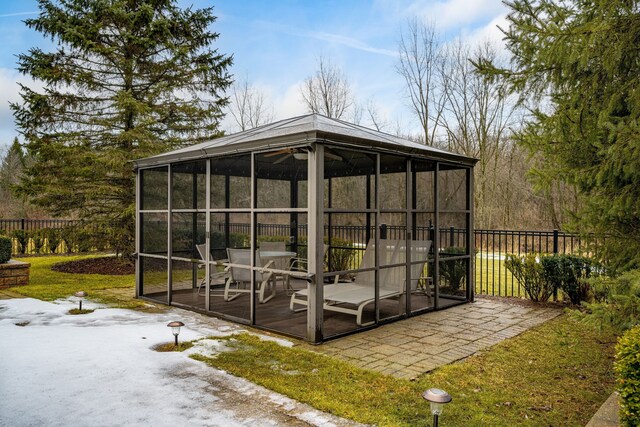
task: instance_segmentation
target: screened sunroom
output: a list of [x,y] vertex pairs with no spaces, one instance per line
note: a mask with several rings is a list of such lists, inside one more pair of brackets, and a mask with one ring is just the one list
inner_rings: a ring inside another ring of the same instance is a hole
[[312,113],[137,161],[137,260],[136,293],[137,297],[201,312],[317,343],[403,318],[468,302],[473,299],[473,159]]

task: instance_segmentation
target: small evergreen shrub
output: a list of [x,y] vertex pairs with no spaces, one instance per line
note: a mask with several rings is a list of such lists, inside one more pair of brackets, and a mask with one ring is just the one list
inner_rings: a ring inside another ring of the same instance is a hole
[[51,229],[44,229],[43,231],[46,236],[48,249],[51,254],[55,254],[58,247],[62,241],[61,237],[61,233],[59,229],[49,228]]
[[2,236],[0,236],[0,264],[5,263],[9,261],[11,257],[12,247],[12,242],[10,238]]
[[19,252],[23,255],[26,254],[28,248],[29,242],[29,237],[26,231],[24,230],[14,230],[12,233],[13,237],[15,238],[18,243],[18,248]]
[[525,290],[526,295],[533,301],[538,302],[546,302],[554,292],[554,286],[545,278],[543,269],[539,255],[531,253],[520,257],[509,253],[506,257],[505,266],[513,275],[519,283]]
[[46,239],[46,235],[44,231],[45,230],[39,230],[31,233],[31,239],[33,243],[33,253],[38,254],[41,252],[44,246]]
[[442,256],[455,256],[466,255],[467,251],[465,248],[459,247],[451,247],[440,250],[440,278],[444,280],[442,290],[455,295],[459,294],[465,282],[467,274],[467,265],[468,261],[466,259],[458,260],[448,260]]
[[632,270],[614,278],[602,276],[589,280],[596,296],[596,302],[583,304],[586,311],[582,312],[575,311],[574,315],[586,323],[593,324],[601,329],[612,328],[616,331],[621,332],[640,324],[640,270]]
[[621,398],[620,415],[620,423],[624,426],[640,426],[640,326],[636,326],[628,331],[620,338],[616,347],[616,361],[614,367],[616,374],[618,386],[618,390]]
[[544,279],[555,289],[560,289],[570,300],[572,304],[579,304],[589,298],[591,287],[587,279],[600,274],[602,267],[595,261],[589,258],[575,255],[561,255],[555,254],[540,257],[540,262],[542,266]]

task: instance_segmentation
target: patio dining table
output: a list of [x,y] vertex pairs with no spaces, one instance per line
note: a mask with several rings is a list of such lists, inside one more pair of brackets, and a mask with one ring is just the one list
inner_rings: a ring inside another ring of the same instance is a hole
[[[274,260],[275,261],[284,259],[287,260],[297,257],[297,253],[289,251],[260,251],[260,257],[266,261]],[[281,275],[284,281],[284,285],[286,290],[287,295],[290,295],[293,291],[290,283],[290,279],[289,275]],[[287,266],[287,270],[290,268]]]

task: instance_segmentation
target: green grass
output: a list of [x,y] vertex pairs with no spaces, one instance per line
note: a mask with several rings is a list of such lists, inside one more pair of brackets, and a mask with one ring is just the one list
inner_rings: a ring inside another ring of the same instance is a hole
[[[72,296],[78,291],[84,291],[88,293],[88,299],[109,305],[124,308],[146,309],[150,307],[147,303],[134,299],[134,286],[135,282],[134,275],[115,276],[111,275],[85,274],[76,274],[64,273],[51,270],[51,266],[59,262],[72,261],[100,256],[98,255],[76,255],[74,256],[60,256],[26,257],[19,260],[31,263],[29,285],[11,288],[15,292],[28,297],[49,301]],[[120,290],[125,292],[116,292]]]
[[192,357],[322,410],[360,422],[386,426],[404,426],[427,425],[430,421],[429,405],[421,398],[421,392],[432,387],[444,388],[453,396],[453,402],[447,406],[441,420],[443,426],[509,426],[518,425],[541,426],[584,426],[613,389],[614,381],[612,370],[614,337],[596,331],[562,316],[522,335],[499,344],[482,354],[470,358],[463,362],[445,366],[414,381],[409,381],[358,368],[340,360],[298,348],[288,348],[244,334],[229,338],[229,344],[237,350],[209,358],[196,355]]
[[519,283],[505,266],[504,260],[487,258],[483,257],[487,253],[477,253],[475,260],[475,292],[489,295],[525,297],[526,295],[524,289],[520,287]]

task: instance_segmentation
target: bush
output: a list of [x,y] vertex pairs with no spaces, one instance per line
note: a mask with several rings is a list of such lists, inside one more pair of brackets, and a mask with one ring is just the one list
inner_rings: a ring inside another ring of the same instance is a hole
[[444,290],[455,295],[459,294],[467,275],[467,265],[468,261],[466,259],[458,260],[448,260],[441,256],[455,256],[466,255],[467,252],[465,248],[457,247],[448,247],[440,250],[440,269],[439,267],[440,278],[444,280],[446,286],[441,290]]
[[42,229],[43,232],[46,236],[48,249],[51,254],[55,254],[58,247],[62,241],[61,234],[60,230],[51,228],[52,229]]
[[26,254],[28,247],[29,241],[29,237],[25,230],[13,230],[12,235],[16,240],[18,243],[18,247],[19,253],[23,255]]
[[620,417],[620,423],[624,426],[636,426],[640,425],[640,327],[635,327],[628,331],[620,338],[616,347],[616,361],[614,367],[616,373],[619,393],[621,398]]
[[612,328],[616,331],[621,332],[640,324],[640,270],[633,270],[614,278],[603,276],[590,280],[591,285],[594,290],[594,294],[598,296],[595,303],[583,304],[586,310],[585,312],[577,312],[573,314],[586,323],[593,324],[601,328]]
[[10,238],[6,237],[0,236],[0,264],[8,262],[10,260],[12,252],[12,241]]
[[505,267],[509,270],[524,289],[527,295],[532,301],[541,302],[546,302],[554,292],[554,286],[545,278],[542,265],[538,254],[529,254],[519,257],[508,253],[505,263]]
[[32,231],[34,232],[30,233],[31,239],[33,243],[33,253],[38,254],[39,254],[44,246],[46,237],[42,229],[37,231]]
[[544,279],[555,289],[560,289],[570,300],[572,304],[579,304],[583,301],[586,301],[589,297],[591,287],[587,279],[598,274],[602,271],[602,267],[595,261],[589,258],[573,255],[561,255],[555,254],[540,257],[540,262],[542,266]]

